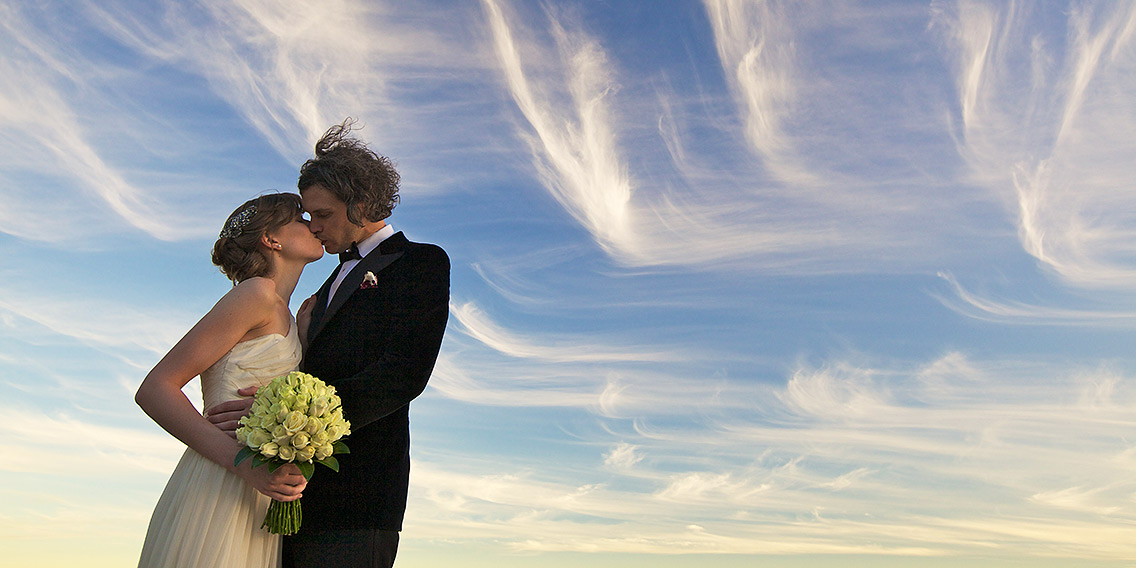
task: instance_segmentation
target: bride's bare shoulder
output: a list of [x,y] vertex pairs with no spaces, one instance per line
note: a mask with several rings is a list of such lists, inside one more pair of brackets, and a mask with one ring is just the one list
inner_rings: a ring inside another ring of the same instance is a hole
[[226,303],[235,302],[268,308],[274,306],[279,299],[276,293],[275,283],[271,279],[262,277],[253,277],[240,282],[226,293],[221,302]]

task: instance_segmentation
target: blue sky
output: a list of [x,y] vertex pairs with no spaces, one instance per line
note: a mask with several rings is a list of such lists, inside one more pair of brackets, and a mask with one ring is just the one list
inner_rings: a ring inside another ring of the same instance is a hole
[[[11,565],[120,567],[136,561],[150,512],[183,447],[135,407],[131,396],[148,369],[229,287],[207,254],[222,222],[236,205],[266,190],[294,190],[298,168],[323,130],[351,115],[365,126],[358,134],[400,165],[403,198],[390,222],[412,239],[442,245],[453,260],[451,320],[430,387],[412,406],[414,471],[399,566],[750,566],[1130,566],[1136,555],[1136,200],[1136,2],[769,2],[755,1],[395,2],[12,2],[0,0],[0,365],[0,547]],[[292,305],[317,288],[336,263],[327,257],[305,272]]]

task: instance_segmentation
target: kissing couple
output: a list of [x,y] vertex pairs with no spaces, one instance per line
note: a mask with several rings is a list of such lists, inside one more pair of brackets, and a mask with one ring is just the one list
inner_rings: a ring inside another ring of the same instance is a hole
[[[352,119],[330,128],[315,146],[315,156],[301,167],[297,193],[264,194],[243,204],[224,222],[211,257],[234,285],[147,374],[134,399],[156,423],[188,446],[153,511],[138,567],[392,567],[406,506],[409,474],[409,405],[425,388],[436,361],[448,317],[450,263],[446,253],[436,245],[411,242],[387,222],[399,198],[399,176],[391,161],[352,136]],[[251,467],[252,459],[233,465],[241,445],[234,434],[240,418],[249,412],[256,388],[298,369],[335,386],[351,426],[350,453],[339,457],[340,470],[308,482],[295,465],[287,464],[270,473],[267,467]],[[324,251],[340,256],[340,264],[314,295],[306,299],[293,318],[288,305],[304,266],[322,257]],[[303,524],[299,533],[284,538],[260,528],[271,500],[294,501],[303,496]],[[180,389],[199,375],[206,416],[199,413]]]

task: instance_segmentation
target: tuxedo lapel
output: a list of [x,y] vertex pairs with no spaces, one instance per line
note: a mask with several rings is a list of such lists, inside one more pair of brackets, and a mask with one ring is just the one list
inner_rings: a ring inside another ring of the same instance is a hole
[[358,263],[348,274],[341,283],[335,295],[332,299],[323,318],[325,322],[332,318],[354,292],[359,289],[366,272],[378,273],[392,262],[402,256],[402,251],[391,254],[370,254]]
[[328,302],[327,300],[331,285],[338,274],[339,267],[337,267],[318,290],[316,294],[316,301],[313,307],[307,335],[307,340],[309,344],[316,334],[318,330],[322,328]]
[[331,302],[327,303],[327,295],[335,278],[336,272],[320,287],[316,307],[327,306],[326,310],[320,312],[318,320],[316,316],[316,311],[312,310],[311,323],[308,333],[308,345],[312,342],[327,323],[351,296],[356,291],[367,273],[374,273],[379,279],[379,285],[382,285],[382,277],[377,274],[403,255],[403,246],[408,241],[400,232],[390,236],[380,244],[378,249],[370,252],[344,277]]

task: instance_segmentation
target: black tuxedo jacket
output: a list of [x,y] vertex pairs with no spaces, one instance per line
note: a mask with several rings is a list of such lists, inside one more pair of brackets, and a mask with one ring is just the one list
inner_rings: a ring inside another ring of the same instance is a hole
[[[352,453],[336,455],[341,467],[338,473],[319,467],[303,496],[303,529],[365,529],[400,530],[406,505],[410,465],[409,450],[409,403],[424,390],[436,360],[448,317],[450,262],[445,252],[437,246],[410,242],[398,231],[360,261],[344,279],[329,306],[326,299],[335,272],[319,290],[308,332],[308,348],[304,355],[303,370],[334,386],[343,402],[344,416],[351,424],[351,435],[344,439]],[[368,271],[376,276],[378,286],[360,288]]]

